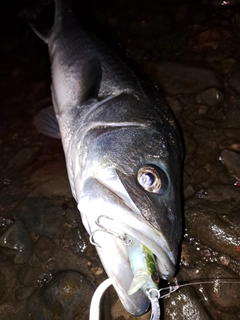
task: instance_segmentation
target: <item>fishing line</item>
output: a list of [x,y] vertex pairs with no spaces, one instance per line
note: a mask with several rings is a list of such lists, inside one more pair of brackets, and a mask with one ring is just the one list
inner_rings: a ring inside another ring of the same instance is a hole
[[[240,279],[238,278],[228,278],[230,279],[224,278],[225,279],[216,278],[216,279],[209,280],[211,279],[206,280],[196,281],[192,282],[192,281],[181,283],[175,285],[171,285],[167,287],[162,288],[158,290],[156,289],[150,289],[155,291],[157,291],[159,295],[159,299],[162,299],[170,297],[171,294],[181,288],[188,286],[206,284],[218,284],[216,283],[223,284],[227,284],[225,283],[231,284],[240,283]],[[168,292],[164,294],[164,292],[162,295],[162,291],[165,291],[168,290]]]
[[[190,281],[184,283],[180,283],[175,285],[170,285],[167,287],[162,288],[158,290],[156,289],[150,289],[147,295],[151,303],[151,311],[150,320],[160,320],[160,310],[159,299],[169,298],[171,294],[181,288],[189,286],[207,284],[233,284],[240,283],[240,278],[218,279],[195,281],[192,282]],[[101,299],[104,293],[112,283],[111,279],[108,278],[100,284],[96,290],[92,298],[90,308],[90,313],[89,320],[100,320],[100,309]],[[166,293],[162,292],[164,291],[169,291]]]

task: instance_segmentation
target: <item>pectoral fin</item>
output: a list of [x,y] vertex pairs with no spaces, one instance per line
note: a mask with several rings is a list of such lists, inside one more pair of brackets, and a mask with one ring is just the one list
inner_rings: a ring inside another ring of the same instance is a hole
[[58,123],[53,106],[49,107],[41,110],[34,118],[33,123],[38,130],[42,133],[46,135],[54,138],[61,139],[61,136]]

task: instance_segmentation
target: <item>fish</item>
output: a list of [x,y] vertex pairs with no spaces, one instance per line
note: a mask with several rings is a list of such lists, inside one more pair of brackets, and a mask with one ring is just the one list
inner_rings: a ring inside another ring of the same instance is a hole
[[[181,129],[168,105],[158,90],[142,73],[135,70],[127,59],[118,54],[104,43],[82,27],[69,1],[55,0],[55,13],[53,27],[46,36],[35,29],[35,33],[44,40],[48,47],[51,64],[52,85],[51,89],[53,106],[43,110],[35,117],[35,124],[41,132],[56,138],[61,137],[69,180],[73,196],[76,200],[83,224],[96,245],[96,249],[106,272],[112,283],[125,309],[134,316],[142,315],[149,310],[150,301],[141,288],[129,296],[128,291],[134,277],[130,262],[129,254],[125,238],[134,239],[140,244],[148,248],[155,258],[159,278],[169,279],[175,274],[182,231],[182,197],[181,190],[184,150]],[[99,225],[99,217],[101,222],[101,229]]]

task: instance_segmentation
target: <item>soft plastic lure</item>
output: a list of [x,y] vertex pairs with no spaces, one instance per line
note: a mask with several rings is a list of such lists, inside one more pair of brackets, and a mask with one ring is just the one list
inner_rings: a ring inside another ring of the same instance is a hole
[[132,239],[132,244],[127,247],[129,259],[132,271],[134,276],[131,284],[128,291],[128,294],[131,295],[140,289],[141,289],[151,302],[151,315],[150,320],[160,320],[160,308],[158,300],[158,290],[159,278],[155,258],[152,252],[144,245],[139,242],[135,239]]
[[132,239],[132,245],[127,246],[129,260],[134,277],[127,294],[132,295],[141,288],[144,294],[148,295],[148,291],[152,289],[158,289],[159,278],[156,264],[154,256],[152,252],[144,245],[140,243],[135,239]]

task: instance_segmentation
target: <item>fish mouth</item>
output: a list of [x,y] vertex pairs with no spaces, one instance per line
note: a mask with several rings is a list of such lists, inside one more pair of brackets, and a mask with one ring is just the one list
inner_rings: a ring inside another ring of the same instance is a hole
[[125,239],[135,239],[140,243],[146,246],[155,256],[160,278],[167,279],[173,276],[175,272],[176,258],[162,232],[154,228],[143,216],[132,200],[114,170],[111,174],[111,181],[107,180],[105,174],[103,179],[92,177],[86,179],[81,194],[81,198],[78,207],[81,213],[83,223],[90,235],[95,245],[101,261],[108,276],[112,281],[114,287],[125,309],[131,314],[135,316],[139,316],[143,314],[148,310],[150,301],[146,295],[140,290],[129,296],[127,292],[132,282],[134,276],[130,264],[127,247],[128,243]]

